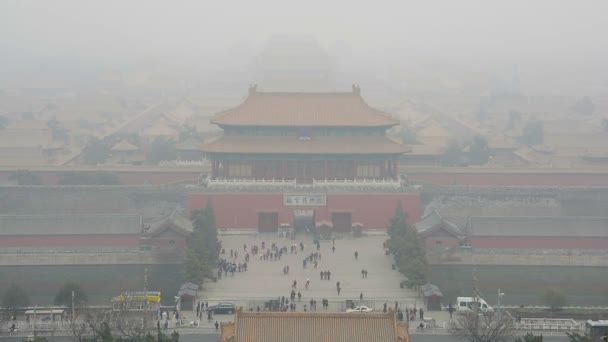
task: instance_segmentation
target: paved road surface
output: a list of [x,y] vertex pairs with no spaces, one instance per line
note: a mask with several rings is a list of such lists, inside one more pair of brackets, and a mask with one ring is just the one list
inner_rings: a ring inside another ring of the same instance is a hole
[[[356,239],[335,240],[336,253],[332,253],[332,241],[321,241],[321,259],[316,270],[310,263],[305,270],[301,262],[305,256],[316,251],[310,237],[301,235],[296,241],[280,238],[273,234],[264,234],[257,236],[220,236],[226,253],[221,257],[229,258],[231,249],[238,251],[238,257],[232,260],[238,263],[244,263],[243,243],[247,243],[248,249],[256,243],[259,247],[264,240],[267,246],[274,242],[289,249],[292,244],[302,241],[305,245],[304,253],[298,250],[298,255],[287,254],[277,261],[264,261],[252,256],[247,271],[224,277],[216,283],[207,283],[203,291],[199,293],[199,297],[210,301],[225,300],[230,301],[252,299],[266,300],[283,296],[289,297],[293,280],[297,280],[298,289],[302,294],[302,300],[307,301],[312,298],[318,301],[323,297],[333,301],[342,301],[346,299],[359,299],[359,295],[363,292],[364,300],[387,301],[391,304],[396,300],[412,306],[416,303],[420,306],[420,300],[415,292],[399,288],[399,283],[404,277],[397,272],[391,269],[392,257],[384,255],[381,243],[387,239],[383,235]],[[320,279],[320,273],[323,269],[332,272],[330,281]],[[342,290],[340,295],[336,294],[336,281],[340,281]],[[361,278],[361,269],[368,269],[368,279]],[[287,265],[291,268],[288,275],[283,275],[282,268]],[[307,278],[312,282],[309,289],[303,289]],[[359,254],[358,261],[353,257],[356,250]]]
[[[219,342],[219,334],[184,334],[180,335],[180,342]],[[456,342],[460,340],[448,335],[425,335],[413,334],[411,339],[415,342]],[[543,341],[546,342],[565,342],[569,340],[564,336],[544,336]],[[0,336],[0,341],[5,342],[22,342],[23,337],[8,337]],[[70,337],[55,337],[54,340],[49,338],[48,342],[71,342],[74,340]]]
[[[463,341],[449,335],[427,335],[411,334],[413,342],[452,342]],[[543,342],[564,342],[568,341],[567,336],[543,336]]]

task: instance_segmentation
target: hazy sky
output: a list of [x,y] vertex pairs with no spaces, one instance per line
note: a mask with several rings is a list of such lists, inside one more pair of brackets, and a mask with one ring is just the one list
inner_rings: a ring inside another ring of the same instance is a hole
[[202,52],[208,49],[225,47],[243,41],[257,44],[274,34],[295,33],[312,35],[325,45],[340,39],[360,48],[396,48],[410,50],[412,54],[438,53],[464,55],[467,50],[495,54],[499,51],[516,55],[524,52],[541,55],[574,51],[605,54],[608,44],[608,0],[516,0],[493,1],[489,0],[402,1],[260,0],[236,1],[201,0],[165,1],[135,0],[51,0],[1,0],[0,5],[0,41],[3,49],[46,55],[80,55],[84,56],[152,53],[166,55]]

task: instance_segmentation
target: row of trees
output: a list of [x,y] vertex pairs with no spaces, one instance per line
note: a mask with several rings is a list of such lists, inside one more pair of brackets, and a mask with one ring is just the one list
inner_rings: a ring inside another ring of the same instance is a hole
[[461,144],[456,141],[451,141],[442,157],[442,164],[445,166],[458,166],[479,165],[483,165],[487,163],[491,155],[489,149],[487,139],[482,136],[476,135],[470,143]]
[[157,323],[157,328],[155,333],[149,332],[144,328],[142,320],[139,318],[124,312],[98,311],[100,310],[82,310],[79,314],[79,321],[72,324],[72,333],[76,342],[179,342],[179,334],[175,329],[170,336],[165,335],[161,330],[160,325]]
[[[116,313],[111,311],[91,310],[87,307],[88,298],[84,290],[77,283],[69,281],[60,288],[54,299],[54,304],[67,307],[70,315],[72,311],[72,304],[74,304],[74,311],[77,312],[78,321],[72,323],[71,330],[76,342],[121,342],[125,341],[136,342],[179,342],[179,334],[175,331],[169,336],[162,333],[159,326],[156,333],[148,333],[143,327],[141,317],[131,315],[125,312]],[[31,305],[29,298],[20,285],[12,284],[4,294],[2,304],[7,319],[16,314],[17,309]],[[36,338],[35,342],[46,342],[45,338]]]
[[[122,183],[119,178],[115,173],[107,171],[86,172],[74,171],[60,172],[58,183],[61,185],[118,185]],[[38,173],[28,170],[18,170],[12,172],[9,176],[10,181],[18,185],[42,185],[43,181]]]
[[[54,299],[54,304],[56,305],[67,306],[71,313],[72,303],[77,307],[86,304],[88,300],[87,295],[80,285],[72,281],[68,281],[58,291]],[[6,315],[11,316],[16,314],[17,309],[31,305],[29,297],[22,287],[16,284],[12,284],[5,293],[2,300],[2,306]],[[74,297],[72,300],[72,291],[74,293]]]
[[194,230],[187,243],[186,252],[186,256],[183,264],[186,281],[201,285],[204,283],[205,278],[213,277],[213,271],[216,266],[220,248],[220,244],[217,237],[216,220],[212,202],[208,201],[205,209],[196,210],[192,212],[192,217]]
[[429,271],[429,266],[422,240],[420,239],[414,226],[407,222],[407,215],[403,209],[401,202],[399,202],[396,208],[394,217],[391,220],[388,227],[389,238],[385,243],[388,252],[393,255],[396,266],[401,273],[407,277],[407,287],[418,287],[427,283]]
[[[185,125],[179,128],[179,135],[177,140],[169,138],[161,137],[155,138],[145,150],[146,154],[145,156],[147,164],[155,165],[162,161],[168,161],[175,160],[177,156],[176,144],[182,142],[192,139],[199,141],[203,141],[204,135],[196,130],[195,126]],[[83,152],[83,160],[85,164],[94,165],[102,164],[106,162],[110,156],[112,147],[123,138],[135,146],[143,146],[142,142],[139,136],[135,134],[129,134],[131,135],[113,136],[107,137],[103,139],[90,138]]]
[[[449,331],[452,335],[462,340],[472,342],[506,342],[510,341],[519,342],[543,342],[543,336],[530,333],[514,339],[515,333],[515,326],[513,318],[506,312],[470,312],[463,314],[457,314],[455,318],[450,322]],[[586,334],[567,332],[568,340],[572,342],[606,342],[605,337],[595,336],[590,336]]]

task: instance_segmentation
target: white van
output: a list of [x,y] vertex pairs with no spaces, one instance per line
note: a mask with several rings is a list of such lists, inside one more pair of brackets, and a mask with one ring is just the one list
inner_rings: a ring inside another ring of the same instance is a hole
[[475,308],[475,306],[479,306],[480,311],[485,312],[490,312],[494,311],[492,307],[489,306],[485,300],[481,298],[465,297],[457,297],[457,311],[464,312],[469,311],[473,311]]

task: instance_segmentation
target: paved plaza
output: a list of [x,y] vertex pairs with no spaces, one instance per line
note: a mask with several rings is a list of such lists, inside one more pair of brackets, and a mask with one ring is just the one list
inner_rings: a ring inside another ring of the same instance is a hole
[[[238,257],[233,260],[237,263],[244,263],[245,255],[242,244],[247,244],[249,252],[253,245],[260,246],[264,241],[267,249],[274,241],[280,248],[286,245],[288,252],[278,261],[260,260],[259,255],[266,251],[260,251],[256,257],[251,256],[247,272],[235,272],[233,277],[230,273],[216,282],[207,282],[199,295],[200,300],[212,303],[226,301],[241,305],[248,309],[255,308],[266,300],[275,299],[280,296],[289,298],[292,281],[297,280],[296,294],[299,290],[302,294],[302,302],[296,310],[303,310],[303,304],[315,299],[318,303],[317,307],[321,309],[321,299],[325,298],[330,301],[329,310],[342,310],[345,300],[349,299],[359,301],[359,296],[363,292],[363,304],[382,311],[383,302],[388,302],[389,306],[394,306],[395,301],[399,302],[401,307],[410,306],[421,306],[421,300],[415,291],[400,288],[399,284],[404,278],[398,271],[392,270],[392,256],[385,255],[382,245],[387,236],[373,236],[358,238],[335,239],[335,254],[332,250],[332,241],[321,241],[320,251],[321,258],[316,269],[311,262],[303,269],[302,260],[316,250],[311,237],[302,234],[295,240],[279,237],[273,234],[219,236],[226,253],[220,257],[229,259],[231,249],[238,251]],[[291,254],[289,250],[292,244],[301,242],[305,245],[303,253],[298,246],[298,254]],[[331,271],[331,280],[321,280],[320,271]],[[289,266],[290,270],[288,275],[283,275],[283,266]],[[365,280],[361,274],[362,269],[368,270],[368,276]],[[341,284],[341,292],[339,296],[336,290],[338,280]],[[308,277],[310,284],[308,291],[303,287]],[[358,261],[353,255],[358,251]]]

